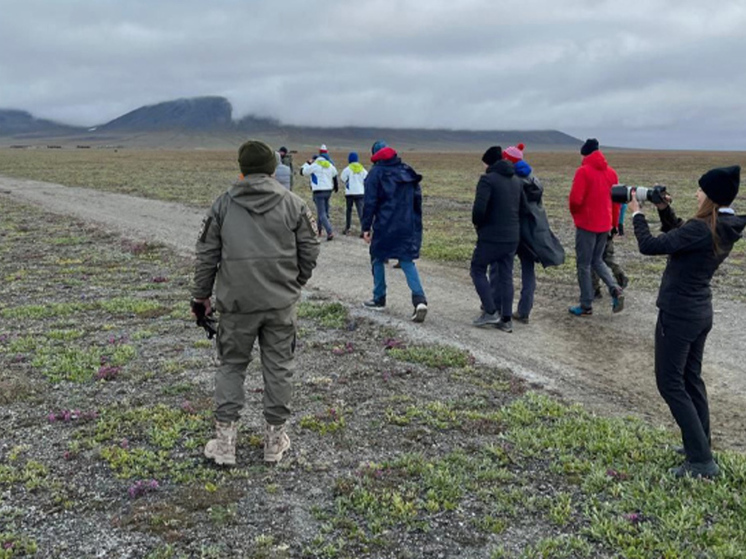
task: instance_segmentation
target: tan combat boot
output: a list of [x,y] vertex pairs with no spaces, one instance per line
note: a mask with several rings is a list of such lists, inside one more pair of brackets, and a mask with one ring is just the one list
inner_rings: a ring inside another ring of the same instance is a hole
[[276,426],[265,423],[264,458],[266,462],[278,462],[282,459],[283,453],[290,448],[290,440],[285,430],[285,424]]
[[209,440],[204,449],[204,455],[208,458],[214,460],[217,465],[236,465],[236,460],[235,451],[236,447],[237,429],[237,422],[227,423],[216,421],[216,438]]

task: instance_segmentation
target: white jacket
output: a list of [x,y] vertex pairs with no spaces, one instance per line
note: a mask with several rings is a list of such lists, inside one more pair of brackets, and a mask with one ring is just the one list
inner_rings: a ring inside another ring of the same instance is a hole
[[306,162],[302,167],[300,171],[302,175],[311,177],[311,187],[313,192],[322,191],[331,191],[333,188],[333,178],[338,175],[337,169],[328,161],[322,157],[318,157],[315,161],[310,164]]
[[341,172],[341,179],[345,185],[345,195],[364,195],[364,181],[368,174],[364,167],[360,163],[356,162],[349,165]]

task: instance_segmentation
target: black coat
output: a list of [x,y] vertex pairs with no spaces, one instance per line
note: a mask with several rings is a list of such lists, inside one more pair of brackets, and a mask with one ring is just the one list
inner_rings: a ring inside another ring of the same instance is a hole
[[720,251],[716,254],[711,230],[703,221],[692,219],[685,222],[677,218],[671,206],[659,211],[663,234],[653,238],[644,215],[638,214],[632,218],[640,252],[647,255],[668,254],[669,258],[661,282],[657,303],[659,309],[674,316],[695,320],[712,318],[712,310],[710,281],[719,266],[729,254],[735,242],[740,239],[746,224],[746,217],[722,213],[718,215],[717,228]]
[[520,237],[520,215],[524,210],[524,203],[522,181],[515,173],[513,164],[506,160],[501,160],[487,169],[486,173],[480,177],[477,187],[472,213],[472,221],[476,229],[479,242],[518,244]]
[[535,261],[539,262],[545,267],[562,265],[565,260],[565,252],[559,240],[551,231],[546,213],[542,203],[543,187],[535,176],[531,175],[522,179],[525,211],[520,220],[520,244],[518,250],[519,254],[531,258]]

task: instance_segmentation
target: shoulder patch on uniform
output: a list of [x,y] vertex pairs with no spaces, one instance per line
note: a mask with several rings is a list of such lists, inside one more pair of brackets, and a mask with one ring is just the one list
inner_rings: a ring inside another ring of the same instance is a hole
[[317,223],[313,214],[307,206],[305,210],[305,215],[312,232],[315,236],[317,229]]
[[211,216],[207,216],[203,218],[201,229],[198,236],[198,241],[203,243],[206,241],[206,237],[211,223],[213,218]]

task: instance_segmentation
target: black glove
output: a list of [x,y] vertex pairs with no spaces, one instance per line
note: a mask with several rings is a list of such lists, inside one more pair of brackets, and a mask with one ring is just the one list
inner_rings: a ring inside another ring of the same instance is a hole
[[205,330],[207,338],[212,339],[215,335],[217,331],[215,327],[216,321],[212,312],[209,315],[205,313],[206,308],[203,303],[192,300],[190,304],[192,311],[196,317],[196,324]]
[[337,177],[333,177],[333,192],[336,193],[339,191],[339,184],[338,179]]
[[619,236],[624,236],[624,225],[620,223],[617,227]]

